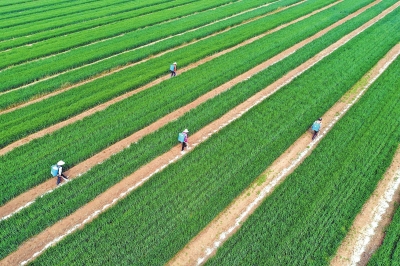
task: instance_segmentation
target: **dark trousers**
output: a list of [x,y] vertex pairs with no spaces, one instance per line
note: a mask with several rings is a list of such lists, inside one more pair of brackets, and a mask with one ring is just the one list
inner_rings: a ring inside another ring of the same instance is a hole
[[64,174],[60,174],[62,175],[57,176],[57,186],[60,182],[61,184],[61,179],[62,177],[66,179],[68,179]]
[[171,77],[176,76],[176,72],[171,70]]
[[187,148],[187,143],[183,142],[182,143],[182,152],[186,146]]
[[312,139],[313,140],[314,140],[316,136],[317,136],[319,131],[315,131],[314,129],[314,133]]

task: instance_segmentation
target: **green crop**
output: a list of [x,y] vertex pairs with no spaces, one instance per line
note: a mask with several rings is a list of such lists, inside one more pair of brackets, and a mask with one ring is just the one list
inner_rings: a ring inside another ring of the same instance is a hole
[[[85,73],[90,72],[86,69],[99,69],[99,65],[103,65],[103,71],[104,71],[133,62],[177,46],[222,30],[269,11],[282,7],[283,4],[288,4],[299,0],[283,1],[271,6],[260,8],[252,12],[221,21],[215,25],[208,25],[207,27],[198,29],[194,32],[190,32],[183,35],[176,35],[211,23],[218,19],[225,19],[230,16],[249,8],[253,8],[260,5],[262,0],[257,0],[249,2],[239,2],[195,14],[181,19],[147,27],[141,30],[131,32],[117,38],[78,48],[72,50],[55,56],[40,60],[31,62],[6,69],[0,72],[0,90],[5,91],[26,84],[44,77],[89,64],[108,57],[113,55],[113,57],[105,60],[108,62],[98,62],[96,66],[91,65],[73,72]],[[44,85],[50,82],[40,83],[40,87],[50,90]],[[16,102],[7,100],[8,106]],[[76,79],[76,75],[69,74],[70,77]],[[174,40],[169,39],[163,40],[163,38],[172,37]],[[136,48],[141,49],[139,50],[128,52]],[[150,47],[148,46],[153,42],[157,42]],[[74,80],[64,81],[65,82],[74,82]],[[137,57],[132,57],[133,53]],[[95,72],[92,76],[99,73]],[[29,89],[31,92],[35,89]],[[27,89],[22,90],[24,93]]]
[[[3,126],[8,129],[0,139],[0,146],[4,146],[15,140],[86,110],[119,95],[143,85],[160,76],[165,75],[169,65],[174,61],[179,61],[182,67],[198,60],[206,56],[233,46],[251,37],[255,36],[290,20],[301,16],[326,4],[310,1],[304,4],[285,11],[269,18],[261,19],[207,39],[132,67],[82,86],[67,91],[59,95],[0,116],[0,131]],[[204,82],[204,77],[209,80],[208,89],[222,84],[231,78],[242,73],[264,61],[263,57],[256,56],[251,62],[237,66],[236,61],[231,55],[230,64],[231,72],[224,73],[224,77],[212,78],[211,75],[220,76],[221,71],[226,68],[226,62],[220,62],[224,59],[218,59],[219,63],[207,64],[208,71],[201,67],[195,69],[202,69],[206,74],[199,74],[192,80],[184,80],[180,77],[175,78],[180,82],[180,86],[186,87],[188,82],[193,86],[197,86],[197,82]],[[339,18],[329,20],[315,14],[307,22],[323,20],[316,28],[310,25],[303,26],[308,30],[306,36],[298,33],[292,34],[285,30],[284,36],[274,33],[253,44],[255,51],[248,51],[249,55],[264,51],[266,46],[279,52],[315,33]],[[272,38],[278,35],[283,43],[278,46]],[[360,6],[350,5],[348,10],[357,10]],[[344,11],[340,16],[345,16],[349,11]],[[295,26],[305,25],[305,21]],[[269,26],[265,25],[266,20],[270,22]],[[22,123],[19,121],[29,121],[29,123]],[[237,54],[244,53],[240,50]],[[165,90],[163,94],[169,94]]]
[[389,226],[385,231],[385,236],[382,244],[375,252],[368,263],[369,266],[391,265],[394,266],[399,264],[400,258],[400,247],[399,243],[400,239],[400,208],[398,208],[398,203],[395,203],[395,208],[397,209],[393,217]]
[[[294,84],[283,89],[220,132],[180,161],[154,177],[125,200],[95,221],[77,236],[69,237],[83,240],[90,251],[93,242],[97,241],[98,234],[89,230],[101,231],[108,224],[125,226],[117,235],[120,244],[112,247],[110,242],[103,247],[109,250],[116,248],[123,249],[119,256],[110,259],[120,260],[122,254],[132,254],[121,258],[127,262],[141,258],[144,264],[157,264],[164,263],[217,214],[261,172],[303,133],[313,119],[339,99],[346,90],[385,53],[385,48],[375,49],[374,43],[378,38],[381,28],[375,25],[373,30],[361,34],[358,40],[349,42],[342,50],[349,50],[343,56],[340,50],[326,59],[323,66],[317,66],[296,80]],[[181,121],[177,121],[144,138],[136,144],[116,155],[78,179],[39,200],[36,204],[44,204],[25,211],[33,215],[41,209],[51,212],[48,217],[42,217],[46,222],[34,219],[34,223],[26,228],[30,230],[41,228],[63,217],[72,211],[77,201],[85,201],[86,194],[95,194],[104,189],[105,183],[120,179],[137,169],[139,160],[147,161],[154,157],[154,150],[161,146],[160,151],[170,148],[176,140],[176,133],[181,125],[186,125],[196,131],[215,118],[213,112],[219,116],[231,108],[232,101],[223,108],[219,107],[234,98],[238,101],[242,101],[281,75],[282,65],[276,65],[233,88],[229,91],[185,115]],[[330,86],[321,86],[325,81],[323,74],[328,72],[333,79],[338,75],[339,64],[334,69],[329,63],[332,59],[357,63],[361,69],[357,71],[345,72],[340,81]],[[359,57],[361,44],[368,44],[372,59],[367,63]],[[305,60],[311,52],[308,46],[304,53],[284,60],[286,64],[291,64],[293,60]],[[47,253],[51,256],[61,256],[60,261],[68,260],[70,256],[57,252]],[[86,252],[76,252],[75,261],[88,259]],[[125,233],[133,235],[128,246],[124,245]],[[63,208],[56,208],[60,198],[67,198],[71,200],[63,202]],[[23,220],[25,210],[12,218]],[[5,220],[2,225],[6,229],[5,224],[18,224],[12,220]],[[251,136],[260,145],[255,145],[247,136]],[[263,138],[260,132],[268,132],[268,138]],[[274,78],[269,77],[273,70],[278,74]],[[68,191],[73,191],[78,199],[71,195],[67,196]],[[95,240],[82,235],[89,233]],[[314,82],[314,86],[306,86],[310,81]],[[253,92],[247,92],[245,88],[252,88]],[[78,246],[73,249],[78,251],[83,249]],[[287,123],[275,123],[284,119]],[[143,233],[156,232],[151,236]],[[229,158],[224,161],[215,158]],[[98,243],[108,240],[102,238]],[[235,94],[244,94],[241,98]],[[1,239],[10,239],[7,235]],[[161,247],[168,248],[160,252]],[[109,228],[103,233],[110,233]],[[395,38],[390,33],[388,37]],[[148,219],[144,224],[142,219]],[[333,40],[327,38],[328,43]],[[6,242],[5,246],[10,247]]]
[[[32,265],[52,264],[57,262],[82,264],[95,263],[142,265],[163,265],[233,200],[272,162],[299,137],[320,112],[329,109],[347,89],[351,87],[370,67],[360,55],[367,50],[373,57],[378,56],[375,43],[381,40],[381,29],[387,27],[386,21],[378,24],[341,48],[285,87],[213,136],[179,161],[171,165],[156,175],[112,208],[102,214],[83,229],[67,237],[60,243],[43,254]],[[270,201],[281,206],[274,212],[279,219],[279,224],[268,216],[262,215],[263,220],[278,228],[292,213],[283,215],[286,201]],[[304,193],[292,182],[284,182],[293,190],[288,193],[293,199],[293,205],[301,204],[301,209],[309,209],[320,202],[310,205],[310,201],[296,202]],[[378,151],[378,159],[387,164],[394,152],[393,143],[386,138],[381,138],[387,146]],[[346,127],[337,129],[350,140],[358,131],[354,129],[350,135]],[[391,100],[385,113],[395,109],[397,115],[400,110],[395,100]],[[386,99],[394,99],[396,86],[390,90],[382,91]],[[339,69],[356,63],[361,69],[344,71]],[[399,136],[399,123],[390,125],[389,132],[394,132]],[[329,211],[334,214],[337,209],[321,206],[321,210]],[[322,193],[306,193],[311,200]],[[322,221],[320,227],[326,229],[330,221]],[[341,79],[323,86],[328,79],[335,80],[340,75]],[[360,113],[370,106],[368,102],[360,108]],[[302,183],[314,185],[317,180],[309,177],[312,181]],[[248,244],[241,252],[251,248],[254,244]],[[368,123],[376,117],[371,117],[363,128],[367,128]],[[71,250],[75,250],[74,256],[68,256]],[[338,201],[347,202],[348,196]],[[351,118],[344,123],[352,125]],[[342,142],[339,138],[332,146]],[[396,31],[397,27],[393,25],[391,30]],[[235,255],[230,252],[225,258]],[[332,176],[326,176],[324,180],[329,180]],[[373,108],[375,113],[381,108]],[[373,103],[377,102],[372,94]],[[298,222],[302,224],[307,220],[302,220]],[[258,263],[268,256],[263,256]],[[323,188],[325,182],[320,182]],[[276,235],[281,238],[286,235]],[[230,261],[231,266],[236,261]],[[300,236],[297,241],[302,242]],[[376,166],[380,163],[371,163]],[[339,186],[344,187],[346,182]],[[395,18],[395,13],[390,19]]]
[[[264,38],[250,45],[240,48],[237,52],[228,54],[181,75],[181,79],[174,79],[137,94],[121,102],[110,107],[104,111],[87,118],[41,139],[36,140],[13,151],[0,158],[0,167],[4,177],[1,187],[2,203],[31,187],[41,183],[49,178],[48,169],[40,166],[50,164],[59,157],[68,158],[69,166],[73,166],[119,140],[146,126],[172,111],[192,101],[204,93],[229,80],[235,75],[239,74],[296,43],[316,31],[314,24],[308,21],[304,21],[286,29]],[[321,23],[326,19],[327,26],[337,20],[336,15],[330,17],[325,14],[313,18]],[[250,59],[239,67],[235,64],[227,66],[226,62]],[[322,45],[315,49],[321,49],[330,44],[331,40],[324,40]],[[277,43],[266,50],[265,45],[273,39]],[[22,184],[20,179],[16,180],[10,177],[19,176],[26,181]],[[20,162],[28,166],[21,168],[17,166]],[[54,146],[66,147],[55,151]],[[315,53],[310,52],[303,62]],[[348,6],[343,3],[342,8],[348,10]],[[347,31],[342,31],[335,39],[341,36]],[[188,80],[193,80],[188,86]],[[181,90],[186,90],[183,96]],[[297,30],[296,36],[292,33]],[[125,116],[128,112],[131,116]],[[30,154],[35,154],[34,158]]]
[[[239,231],[220,248],[215,257],[210,260],[208,265],[250,265],[256,263],[267,265],[328,265],[356,216],[361,210],[364,203],[372,194],[377,184],[388,167],[399,144],[400,132],[400,107],[398,97],[400,66],[400,59],[397,59],[335,126],[320,143],[308,158],[272,193],[243,225]],[[386,257],[382,260],[377,260],[375,265],[391,265],[389,261],[398,259]],[[398,225],[395,225],[398,240]],[[393,244],[388,244],[391,250]]]

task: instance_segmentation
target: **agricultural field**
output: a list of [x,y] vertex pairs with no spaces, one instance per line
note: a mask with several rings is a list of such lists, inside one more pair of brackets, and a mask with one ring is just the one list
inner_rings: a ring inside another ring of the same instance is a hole
[[[400,2],[396,0],[148,0],[82,0],[66,1],[44,0],[3,0],[0,6],[0,265],[399,265],[400,141]],[[49,168],[60,160],[66,161],[62,171],[69,177],[58,185]],[[182,151],[177,135],[185,129],[189,130],[188,146]],[[312,140],[311,124],[322,117],[322,127],[316,138]],[[177,75],[172,77],[169,68],[176,61]]]

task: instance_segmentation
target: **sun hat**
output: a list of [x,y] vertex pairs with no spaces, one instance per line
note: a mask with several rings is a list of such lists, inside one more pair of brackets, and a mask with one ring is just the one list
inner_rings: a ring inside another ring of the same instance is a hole
[[182,132],[184,133],[188,133],[189,132],[188,129],[186,129]]
[[177,63],[176,62],[172,63],[176,65]]
[[65,163],[65,162],[61,160],[56,164],[59,165],[64,165]]

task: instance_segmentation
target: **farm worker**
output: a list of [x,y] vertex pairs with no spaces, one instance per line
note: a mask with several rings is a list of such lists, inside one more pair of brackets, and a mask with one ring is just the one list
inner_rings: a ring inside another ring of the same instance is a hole
[[188,146],[188,131],[189,133],[188,129],[186,129],[182,132],[183,136],[182,147],[182,151],[184,151],[184,148]]
[[170,64],[170,67],[171,77],[176,76],[177,64],[175,61],[171,66]]
[[57,176],[57,184],[58,186],[61,181],[61,178],[65,179],[63,180],[68,180],[68,177],[63,174],[62,171],[62,167],[65,163],[64,161],[60,160],[57,164],[52,166],[51,169],[51,173],[54,177]]
[[322,118],[320,118],[314,122],[312,126],[312,129],[314,133],[313,134],[312,140],[314,140],[320,130],[322,123]]

